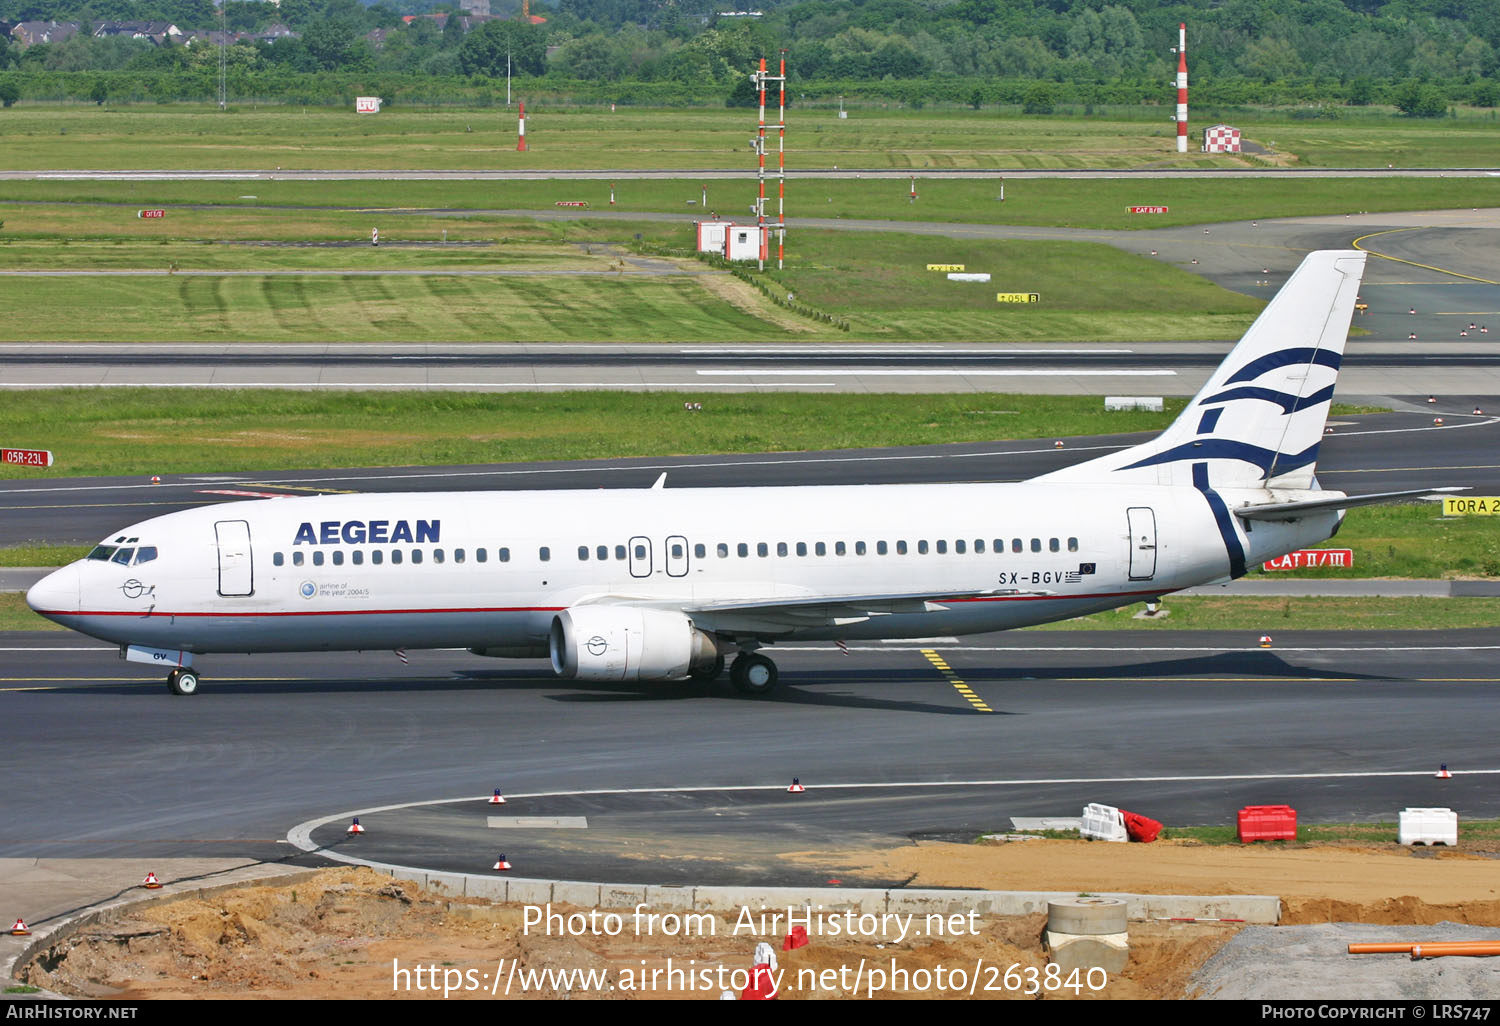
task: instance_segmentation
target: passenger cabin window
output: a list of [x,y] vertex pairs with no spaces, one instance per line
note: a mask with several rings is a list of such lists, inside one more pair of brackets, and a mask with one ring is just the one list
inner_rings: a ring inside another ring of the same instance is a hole
[[384,556],[383,551],[378,549],[371,552],[371,563],[374,565],[382,565]]
[[917,544],[917,550],[918,554],[928,554],[929,549],[927,540],[919,540]]
[[820,541],[815,543],[815,555],[821,557],[827,555],[827,550],[826,543]]
[[767,542],[759,542],[756,547],[757,557],[766,557],[769,553],[769,548]]
[[694,546],[694,556],[698,559],[703,559],[706,555],[706,546],[701,543],[696,543]]
[[962,538],[954,541],[954,550],[956,554],[965,554],[966,550],[966,543]]
[[1060,543],[1058,538],[1051,538],[1049,541],[1049,551],[1054,552],[1060,552]]
[[1041,541],[1038,537],[1031,539],[1031,551],[1035,553],[1041,551]]
[[589,558],[589,550],[587,545],[580,545],[577,550],[578,554],[578,559],[581,561],[587,561]]
[[795,550],[797,557],[805,557],[808,553],[808,548],[806,542],[796,542]]
[[419,564],[423,562],[423,552],[419,549],[413,549],[411,552],[411,562],[414,564]]
[[292,554],[293,566],[302,566],[304,563],[304,553],[297,551]]
[[284,554],[281,552],[277,552],[273,554],[273,565],[279,567],[284,565]]
[[313,551],[312,562],[314,566],[322,566],[324,563],[324,554],[321,550]]
[[344,562],[344,553],[340,550],[335,550],[332,554],[332,563],[336,566],[341,566]]
[[445,560],[445,550],[441,548],[435,548],[432,553],[433,557],[433,562],[437,564],[442,564]]
[[619,561],[625,561],[627,558],[627,549],[624,544],[614,546],[614,558]]
[[1074,537],[1070,537],[1068,540],[1068,552],[1077,552],[1079,548],[1078,538]]
[[855,544],[855,555],[862,556],[866,554],[866,543],[863,541],[857,541]]
[[351,557],[353,565],[363,565],[364,561],[364,554],[363,550],[354,550]]
[[475,558],[477,563],[487,563],[487,548],[482,547],[475,550]]
[[747,543],[742,542],[737,544],[736,549],[737,555],[741,558],[746,558],[749,554],[749,548]]
[[841,557],[846,555],[846,547],[845,542],[841,541],[835,542],[835,555]]
[[727,543],[721,543],[716,544],[716,555],[720,558],[727,558],[729,555],[729,548]]
[[1020,553],[1024,551],[1024,547],[1023,540],[1019,538],[1014,538],[1012,541],[1012,553]]
[[896,543],[896,553],[899,555],[906,555],[908,551],[907,541],[903,540],[898,540]]
[[390,560],[393,565],[397,565],[402,563],[402,552],[399,550],[392,550],[390,556]]
[[454,550],[454,562],[460,564],[464,563],[466,560],[466,551],[462,548],[458,548]]
[[886,541],[882,540],[877,542],[876,547],[877,554],[883,556],[888,554],[888,546]]
[[788,543],[784,542],[777,542],[777,557],[785,557],[789,555],[789,550]]
[[497,550],[497,560],[502,563],[510,561],[510,550],[506,547],[502,547]]
[[607,560],[609,555],[609,547],[606,545],[599,545],[596,549],[596,556],[598,560],[603,561]]
[[550,547],[544,547],[539,547],[539,560],[543,562],[550,561]]
[[947,550],[947,544],[946,540],[939,540],[935,542],[937,554],[946,554]]

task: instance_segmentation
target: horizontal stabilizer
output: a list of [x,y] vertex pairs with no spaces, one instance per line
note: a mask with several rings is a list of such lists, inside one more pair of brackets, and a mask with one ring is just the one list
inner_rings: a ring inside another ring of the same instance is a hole
[[1293,520],[1312,513],[1343,509],[1358,506],[1378,504],[1425,496],[1438,497],[1442,494],[1467,491],[1468,487],[1441,487],[1368,494],[1360,496],[1343,496],[1310,500],[1252,505],[1239,508],[1232,511],[1240,518],[1250,520]]

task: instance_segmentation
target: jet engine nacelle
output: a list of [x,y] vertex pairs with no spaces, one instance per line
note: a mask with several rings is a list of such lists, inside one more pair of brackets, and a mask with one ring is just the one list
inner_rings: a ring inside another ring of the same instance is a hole
[[550,652],[553,669],[560,677],[590,680],[665,680],[686,677],[690,671],[712,668],[719,654],[713,637],[694,627],[689,618],[680,612],[602,605],[574,607],[556,614],[550,629]]

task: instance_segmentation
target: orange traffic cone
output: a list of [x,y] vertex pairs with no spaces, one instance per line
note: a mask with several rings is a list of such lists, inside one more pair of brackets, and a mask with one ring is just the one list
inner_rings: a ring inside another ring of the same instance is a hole
[[1452,779],[1452,774],[1445,763],[1442,763],[1439,770],[1434,776],[1439,779]]
[[493,796],[488,800],[488,804],[495,805],[499,805],[506,804],[506,800],[497,787],[494,791]]
[[1259,639],[1259,645],[1263,648],[1269,648],[1272,644],[1272,638],[1268,635],[1262,635]]
[[804,786],[800,784],[800,779],[795,777],[791,784],[787,789],[788,793],[802,793],[806,790]]
[[15,936],[29,936],[31,932],[25,923],[23,919],[18,917],[10,931],[10,935]]
[[503,852],[497,860],[493,867],[493,871],[509,871],[512,867]]
[[162,886],[154,872],[148,872],[141,886],[146,889],[160,889]]
[[345,834],[352,835],[361,834],[365,832],[365,828],[360,823],[358,817],[355,817]]

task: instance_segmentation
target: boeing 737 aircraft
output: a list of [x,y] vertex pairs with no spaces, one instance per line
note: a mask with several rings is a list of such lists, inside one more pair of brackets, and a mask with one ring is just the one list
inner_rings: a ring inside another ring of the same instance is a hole
[[359,494],[235,502],[173,513],[128,526],[30,588],[26,601],[43,617],[118,645],[125,659],[169,667],[168,688],[179,696],[199,689],[195,658],[203,654],[460,647],[482,656],[547,658],[560,677],[590,680],[713,679],[732,655],[731,681],[742,693],[764,695],[777,685],[777,667],[760,649],[786,639],[890,639],[985,632],[1076,617],[1245,573],[1247,566],[1331,537],[1348,507],[1427,493],[1397,492],[1352,497],[1320,489],[1313,472],[1366,257],[1357,250],[1311,253],[1170,428],[1148,442],[1021,483],[674,489],[506,492]]

